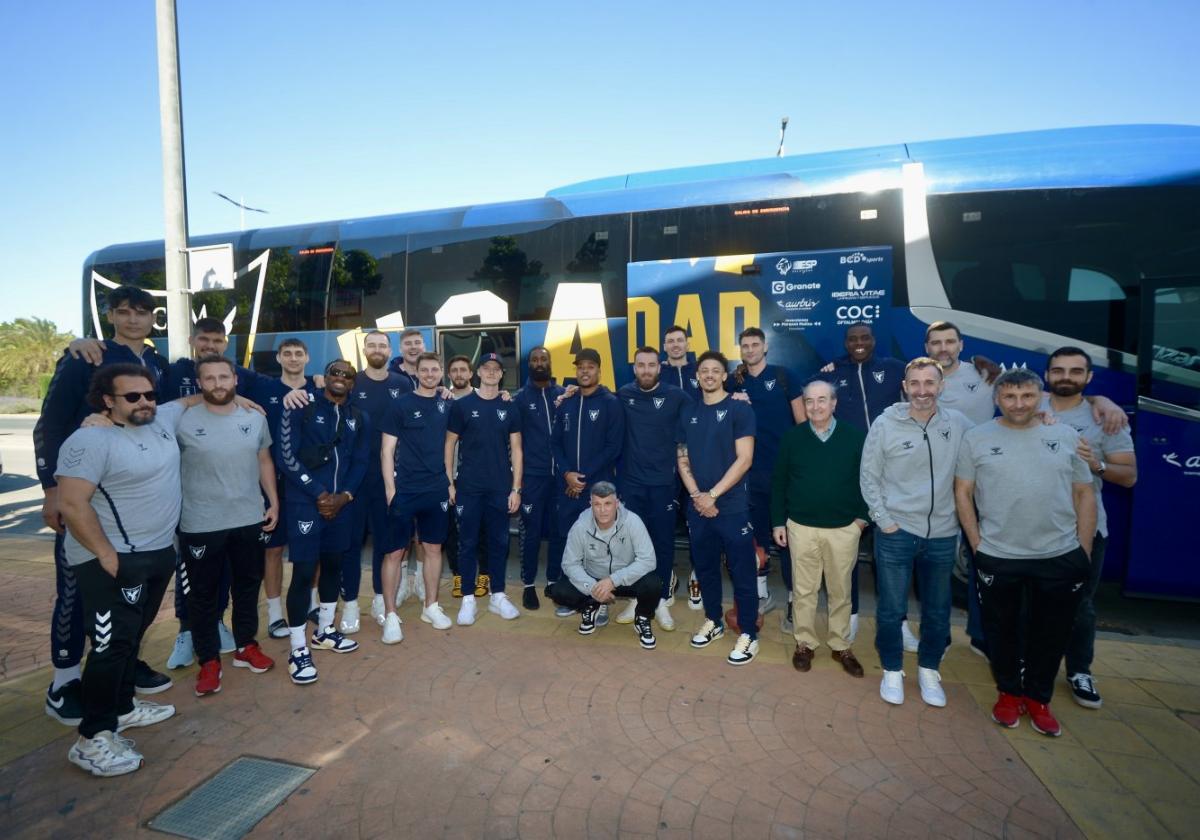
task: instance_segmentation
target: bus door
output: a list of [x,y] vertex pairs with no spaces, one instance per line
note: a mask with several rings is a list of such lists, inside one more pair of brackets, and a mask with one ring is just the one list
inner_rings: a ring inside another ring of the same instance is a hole
[[1172,598],[1200,598],[1200,529],[1197,525],[1200,501],[1200,277],[1147,279],[1143,281],[1138,359],[1138,398],[1134,435],[1138,472],[1133,501],[1130,552],[1124,587],[1127,593]]
[[438,327],[434,330],[437,352],[442,357],[444,365],[448,368],[450,359],[459,355],[468,357],[473,371],[477,368],[479,359],[483,354],[496,352],[503,361],[505,371],[501,386],[504,390],[515,391],[521,387],[519,350],[520,344],[520,327],[516,324],[499,324],[477,325],[468,324]]

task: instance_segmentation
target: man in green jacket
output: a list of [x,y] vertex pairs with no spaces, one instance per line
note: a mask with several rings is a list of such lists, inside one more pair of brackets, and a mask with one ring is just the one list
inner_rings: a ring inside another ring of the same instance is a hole
[[814,630],[818,593],[824,576],[828,603],[829,644],[834,659],[853,677],[863,677],[863,669],[850,648],[851,578],[862,530],[866,527],[867,508],[858,485],[864,433],[849,424],[836,422],[836,386],[820,380],[807,384],[803,397],[808,420],[790,429],[783,436],[774,469],[771,498],[771,518],[774,542],[789,549],[792,568],[795,649],[792,662],[797,671],[809,672],[815,649],[821,645]]

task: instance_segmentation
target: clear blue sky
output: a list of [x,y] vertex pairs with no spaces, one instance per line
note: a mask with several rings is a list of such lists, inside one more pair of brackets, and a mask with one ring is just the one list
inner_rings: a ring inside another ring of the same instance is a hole
[[[779,117],[789,115],[788,153],[1052,127],[1143,122],[1200,123],[1200,63],[1195,46],[1200,10],[1195,0],[1133,4],[1114,0],[976,3],[689,2],[534,3],[266,2],[179,0],[180,43],[191,234],[237,230],[238,212],[211,194],[216,189],[271,211],[262,222],[277,225],[536,196],[555,186],[607,174],[769,156],[775,149]],[[162,238],[163,226],[153,1],[56,0],[0,6],[0,112],[8,115],[0,135],[0,251],[4,256],[0,320],[37,314],[79,331],[81,262],[91,251],[110,243]]]

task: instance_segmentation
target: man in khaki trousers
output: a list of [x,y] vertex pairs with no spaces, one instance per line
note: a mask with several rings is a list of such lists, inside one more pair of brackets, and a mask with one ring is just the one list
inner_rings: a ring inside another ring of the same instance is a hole
[[829,645],[834,659],[853,677],[863,677],[863,668],[852,653],[850,640],[851,580],[861,533],[867,522],[867,509],[859,488],[859,469],[865,434],[849,424],[839,424],[833,415],[836,407],[836,387],[830,383],[816,380],[804,388],[804,403],[808,420],[790,429],[782,439],[772,478],[771,519],[775,543],[789,549],[793,575],[794,648],[793,665],[798,671],[809,672],[816,647],[821,646],[815,630],[818,593],[824,577],[828,603]]

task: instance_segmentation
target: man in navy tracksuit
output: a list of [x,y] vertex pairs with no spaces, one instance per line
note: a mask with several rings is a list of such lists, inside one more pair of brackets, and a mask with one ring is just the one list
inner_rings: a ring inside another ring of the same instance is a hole
[[[614,481],[616,463],[620,455],[625,435],[625,418],[617,397],[599,383],[600,357],[596,350],[584,348],[577,353],[574,361],[578,391],[563,401],[556,411],[552,439],[556,473],[560,482],[557,486],[555,526],[548,562],[548,570],[561,569],[561,560],[567,534],[579,515],[589,507],[589,487],[597,481]],[[559,606],[555,613],[561,618],[573,614],[574,609]]]
[[683,390],[694,399],[699,399],[700,394],[694,361],[689,361],[689,339],[685,328],[673,324],[664,334],[663,345],[665,360],[661,373],[662,380]]
[[[634,361],[635,382],[624,385],[617,392],[625,417],[625,437],[618,482],[621,499],[627,509],[639,516],[648,531],[656,556],[656,570],[662,586],[661,598],[655,609],[655,617],[662,629],[669,631],[675,627],[667,602],[670,594],[674,555],[674,533],[677,509],[675,440],[681,411],[693,401],[684,391],[667,382],[660,381],[661,370],[657,350],[643,346],[636,351]],[[631,601],[629,606],[617,619],[617,623],[633,623],[636,603]]]
[[[65,529],[58,506],[56,472],[61,445],[93,410],[85,401],[94,371],[91,362],[65,354],[58,362],[33,433],[37,474],[45,494],[42,515],[45,524],[55,531],[56,599],[51,624],[51,641],[54,676],[47,693],[45,712],[66,725],[77,726],[83,715],[80,670],[85,636],[82,609],[75,574],[65,561],[64,542]],[[154,324],[154,299],[146,290],[132,286],[123,286],[109,292],[107,319],[114,328],[114,338],[103,341],[102,364],[129,363],[142,365],[156,384],[168,366],[166,360],[145,342]],[[171,679],[152,670],[145,662],[138,659],[134,685],[139,693],[156,693],[170,687]]]
[[[521,505],[521,575],[523,586],[523,606],[530,610],[540,609],[540,604],[535,585],[540,547],[543,539],[552,538],[555,521],[555,508],[558,486],[551,440],[557,399],[565,390],[552,379],[550,354],[545,347],[539,346],[532,349],[528,358],[529,378],[525,385],[514,397],[512,403],[520,412],[524,463],[524,472]],[[546,580],[546,594],[549,598],[549,582],[561,576],[560,559],[551,551],[547,559]]]
[[333,623],[340,586],[342,558],[351,538],[351,516],[346,507],[352,503],[368,467],[371,431],[369,416],[355,408],[348,399],[357,372],[349,362],[337,358],[325,370],[325,391],[306,407],[282,411],[274,459],[287,487],[285,517],[293,572],[287,595],[287,616],[291,646],[288,663],[291,680],[299,685],[315,682],[318,676],[305,636],[312,582],[320,563],[318,626],[311,639],[312,647],[346,654],[359,646],[336,630]]

